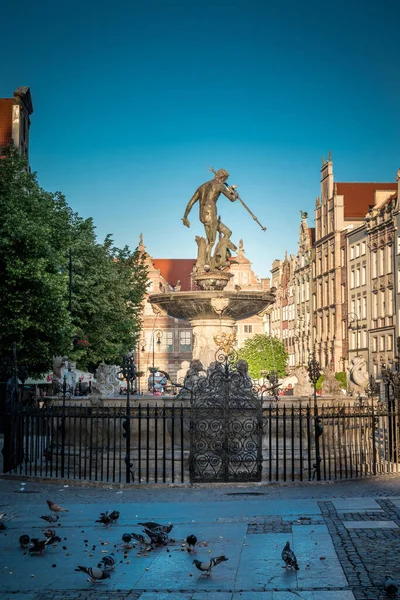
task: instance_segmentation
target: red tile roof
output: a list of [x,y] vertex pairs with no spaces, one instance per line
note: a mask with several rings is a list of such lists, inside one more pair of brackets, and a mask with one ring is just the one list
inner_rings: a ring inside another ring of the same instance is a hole
[[0,98],[0,147],[8,146],[11,142],[12,136],[12,108],[14,103],[14,99]]
[[350,218],[361,219],[366,215],[371,205],[374,205],[375,201],[375,191],[382,190],[388,191],[393,190],[397,190],[398,184],[393,182],[389,183],[366,183],[362,182],[342,183],[337,182],[337,195],[344,195],[344,218]]
[[191,291],[194,286],[191,281],[190,273],[192,273],[194,264],[197,259],[166,259],[152,258],[152,261],[156,269],[160,270],[161,274],[164,278],[171,286],[175,287],[179,279],[181,286],[181,291]]

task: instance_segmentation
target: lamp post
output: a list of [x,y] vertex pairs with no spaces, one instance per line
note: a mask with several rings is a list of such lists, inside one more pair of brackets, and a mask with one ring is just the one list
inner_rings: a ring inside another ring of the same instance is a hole
[[[155,344],[156,342],[159,346],[161,344],[161,340],[163,336],[163,332],[159,329],[153,331],[152,350],[153,354],[152,361],[152,369],[151,369],[153,377],[152,390],[153,395],[155,391],[155,374],[156,370],[155,365]],[[157,337],[157,342],[156,340]]]
[[351,317],[352,319],[349,323],[349,329],[353,330],[354,329],[350,326],[355,322],[356,324],[356,357],[358,356],[359,352],[359,341],[358,343],[359,337],[359,321],[358,316],[354,313],[350,312],[352,313],[348,313],[348,317]]
[[[138,365],[137,365],[139,374],[141,371],[140,368],[141,358],[140,360],[141,354],[145,352],[146,344],[146,342],[144,338],[140,337],[138,341],[137,348],[137,357]],[[141,376],[139,375],[137,381],[138,384],[137,389],[138,395],[142,394],[141,393]]]
[[130,483],[131,479],[134,481],[134,475],[131,469],[133,465],[132,465],[130,457],[131,442],[130,419],[130,389],[132,384],[136,379],[136,374],[137,372],[133,357],[129,355],[123,355],[122,367],[120,372],[127,383],[127,392],[126,415],[125,419],[122,424],[124,431],[123,436],[126,440],[126,454],[124,459],[126,467],[126,483]]
[[314,388],[314,408],[315,430],[315,443],[316,461],[314,465],[314,472],[313,479],[316,472],[317,477],[317,481],[321,481],[321,474],[320,465],[321,461],[319,439],[323,432],[323,427],[320,419],[318,415],[317,392],[316,388],[317,382],[321,374],[320,365],[315,356],[315,348],[314,346],[313,351],[308,363],[308,370],[309,376]]

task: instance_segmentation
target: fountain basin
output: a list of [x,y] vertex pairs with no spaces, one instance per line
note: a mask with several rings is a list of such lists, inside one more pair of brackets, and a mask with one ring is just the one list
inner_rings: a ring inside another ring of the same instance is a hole
[[275,301],[275,294],[270,291],[232,291],[217,290],[215,291],[202,291],[174,292],[149,295],[149,301],[163,312],[172,317],[191,321],[195,319],[217,319],[222,316],[226,319],[239,320],[252,316],[259,313]]

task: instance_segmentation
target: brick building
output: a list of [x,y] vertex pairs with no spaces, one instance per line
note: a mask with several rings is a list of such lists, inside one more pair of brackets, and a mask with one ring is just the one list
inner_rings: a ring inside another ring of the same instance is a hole
[[30,116],[33,112],[32,100],[29,87],[19,87],[14,92],[13,98],[0,98],[0,148],[8,146],[12,141],[19,151],[29,162],[29,144]]

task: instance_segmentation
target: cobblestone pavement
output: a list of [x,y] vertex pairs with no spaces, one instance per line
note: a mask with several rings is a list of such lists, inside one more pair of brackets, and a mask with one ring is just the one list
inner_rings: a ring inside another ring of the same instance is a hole
[[[0,531],[0,599],[5,600],[294,600],[382,600],[388,598],[383,589],[386,574],[400,581],[399,553],[400,545],[400,477],[388,476],[382,478],[329,484],[207,486],[145,487],[72,485],[66,482],[48,483],[23,479],[0,479],[0,512],[8,513],[4,520],[7,529]],[[140,531],[136,523],[145,520],[172,522],[174,539],[170,546],[137,555],[137,548],[127,551],[121,548],[121,534],[126,531]],[[57,533],[63,539],[57,547],[47,549],[43,556],[33,557],[19,548],[18,538],[23,533],[40,537],[44,528],[39,517],[47,513],[46,498],[68,507],[69,513],[62,513]],[[217,567],[210,578],[200,575],[192,563],[192,557],[182,545],[187,534],[193,532],[199,537],[198,559],[226,553],[230,560]],[[76,565],[95,566],[103,554],[114,551],[118,565],[108,581],[93,586],[81,572],[75,572]],[[281,550],[288,539],[291,543],[300,564],[299,572],[282,569]],[[121,515],[117,524],[108,528],[94,522],[102,510],[120,509]]]

